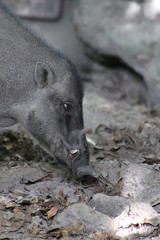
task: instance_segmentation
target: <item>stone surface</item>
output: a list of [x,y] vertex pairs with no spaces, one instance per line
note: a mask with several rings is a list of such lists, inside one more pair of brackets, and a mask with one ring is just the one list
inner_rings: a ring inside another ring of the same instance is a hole
[[114,218],[121,214],[122,211],[129,205],[129,201],[127,199],[117,196],[108,196],[104,194],[100,193],[99,193],[95,195],[94,194],[92,201],[91,199],[90,206],[93,208],[95,208],[95,210],[105,214],[111,217],[115,217]]
[[[160,76],[160,66],[159,62],[160,56],[160,45],[159,41],[160,35],[159,16],[159,2],[156,0],[147,1],[147,0],[142,1],[108,0],[102,0],[100,5],[98,0],[83,0],[79,2],[79,6],[75,14],[75,22],[77,29],[77,34],[84,44],[86,53],[93,59],[112,69],[112,78],[119,82],[124,86],[128,83],[134,85],[139,86],[139,97],[144,97],[143,79],[146,82],[150,90],[150,101],[157,102],[158,94],[160,89],[158,83]],[[128,90],[131,94],[131,88],[135,93],[133,86]],[[119,67],[120,71],[116,72]],[[154,90],[157,88],[158,92]]]
[[[125,237],[129,235],[127,234],[131,231],[132,233],[130,237],[130,239],[134,239],[134,234],[136,236],[144,235],[144,236],[151,233],[156,229],[157,229],[159,224],[160,224],[160,215],[158,215],[156,211],[149,205],[151,204],[146,203],[134,202],[136,203],[131,203],[131,205],[124,210],[118,217],[114,219],[114,224],[116,228],[117,226],[116,236],[117,236],[123,239]],[[132,226],[137,226],[137,228],[132,229]],[[139,229],[138,228],[139,226],[143,226]]]
[[150,166],[143,164],[130,164],[124,169],[126,170],[122,170],[121,175],[123,184],[121,192],[121,196],[128,198],[126,197],[128,197],[134,200],[144,201],[148,202],[153,205],[160,203],[160,193],[159,189],[160,183],[160,175],[159,171],[155,170],[155,166]]
[[53,224],[57,226],[64,226],[70,223],[76,222],[80,222],[85,225],[85,229],[89,231],[90,230],[104,230],[108,233],[113,233],[112,219],[105,215],[89,207],[85,204],[81,203],[77,203],[68,207],[64,212],[60,214],[54,219]]

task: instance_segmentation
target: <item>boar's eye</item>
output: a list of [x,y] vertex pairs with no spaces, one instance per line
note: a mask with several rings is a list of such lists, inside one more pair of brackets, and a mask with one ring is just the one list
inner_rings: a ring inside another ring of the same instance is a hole
[[73,107],[72,103],[68,102],[64,102],[63,105],[63,109],[64,107],[65,112],[70,113]]

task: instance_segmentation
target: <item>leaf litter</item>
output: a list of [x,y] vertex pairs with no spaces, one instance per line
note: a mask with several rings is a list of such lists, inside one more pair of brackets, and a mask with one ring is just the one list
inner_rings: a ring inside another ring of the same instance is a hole
[[[160,157],[159,153],[160,147],[160,125],[155,121],[146,121],[134,131],[126,128],[122,129],[109,127],[101,123],[94,131],[90,130],[86,130],[87,138],[90,147],[91,157],[91,163],[95,170],[99,174],[98,181],[94,183],[87,183],[87,185],[70,180],[58,169],[53,158],[44,151],[21,131],[16,132],[8,131],[0,135],[0,151],[1,171],[8,175],[8,171],[15,172],[15,180],[17,175],[16,171],[24,170],[29,172],[19,181],[19,183],[11,188],[5,186],[1,187],[0,202],[0,236],[5,236],[0,239],[16,239],[19,235],[30,236],[34,239],[43,239],[72,237],[72,239],[77,236],[90,237],[93,239],[108,239],[108,233],[98,230],[94,232],[86,232],[84,223],[78,222],[74,222],[60,227],[52,226],[54,218],[65,210],[69,205],[80,202],[89,202],[93,195],[97,193],[103,193],[109,195],[115,195],[120,196],[124,185],[123,178],[120,174],[121,167],[126,166],[130,163],[153,165],[154,166],[160,164]],[[53,192],[54,178],[54,173],[56,177],[56,171],[62,175],[58,180],[63,188]],[[114,181],[110,176],[108,169],[116,169],[117,165],[117,171]],[[42,176],[30,172],[33,167],[42,171]],[[65,183],[69,184],[67,186],[74,190],[72,195],[70,191],[65,191]],[[128,200],[132,197],[128,194]]]

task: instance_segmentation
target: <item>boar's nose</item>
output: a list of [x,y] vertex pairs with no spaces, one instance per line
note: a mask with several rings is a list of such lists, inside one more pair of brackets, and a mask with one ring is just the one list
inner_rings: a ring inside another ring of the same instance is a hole
[[99,177],[98,176],[91,167],[92,166],[87,166],[83,167],[79,167],[77,170],[76,178],[77,180],[79,179],[84,180],[88,180],[90,179],[95,180]]
[[79,156],[80,154],[80,150],[74,149],[76,150],[71,150],[69,151],[71,159],[72,158],[74,158]]

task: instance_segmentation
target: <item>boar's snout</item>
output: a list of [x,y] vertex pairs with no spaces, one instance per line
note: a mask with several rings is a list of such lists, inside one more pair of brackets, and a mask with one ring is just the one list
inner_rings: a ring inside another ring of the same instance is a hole
[[88,147],[87,142],[85,144],[85,148],[84,148],[80,150],[76,149],[72,150],[70,150],[70,156],[71,168],[73,175],[73,177],[79,180],[92,179],[96,179],[97,177],[97,176],[90,165],[90,160],[89,162],[90,156]]
[[56,138],[56,144],[51,144],[50,150],[53,154],[57,160],[58,160],[67,166],[71,171],[74,178],[77,179],[81,180],[81,179],[85,180],[85,178],[90,179],[97,178],[96,174],[95,173],[90,165],[90,155],[87,141],[85,135],[84,130],[78,130],[80,131],[75,131],[71,133],[69,138],[67,142],[63,135],[58,135],[60,136]]
[[93,179],[97,179],[98,177],[98,176],[94,171],[91,166],[88,166],[84,167],[80,167],[78,168],[74,177],[78,180],[82,180]]

